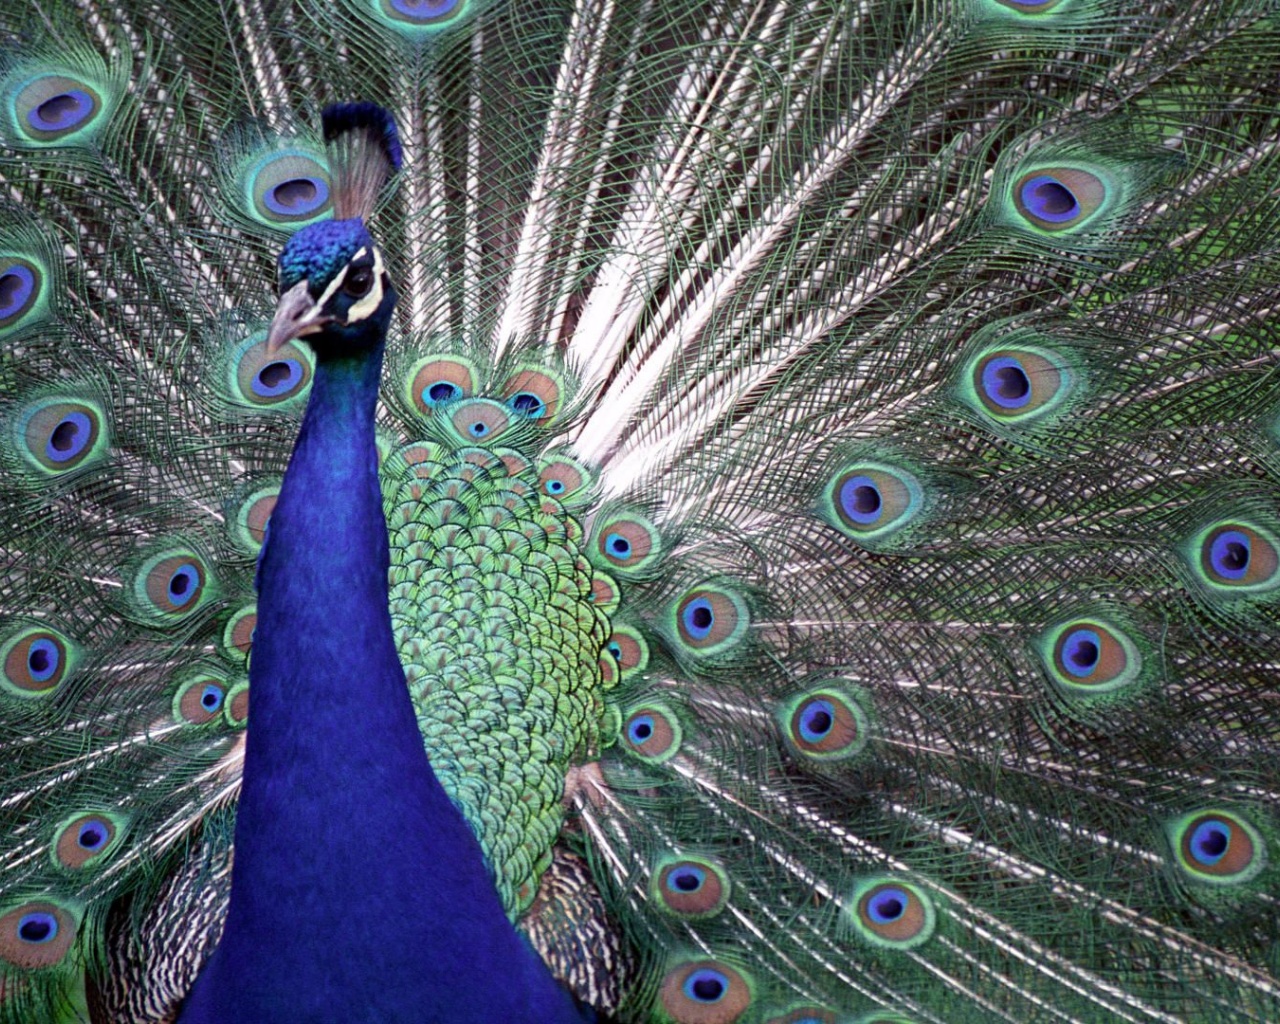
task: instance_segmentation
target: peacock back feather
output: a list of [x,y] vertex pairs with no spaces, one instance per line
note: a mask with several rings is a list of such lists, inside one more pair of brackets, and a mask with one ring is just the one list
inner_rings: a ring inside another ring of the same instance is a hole
[[401,298],[389,338],[378,416],[378,460],[391,549],[389,599],[396,644],[434,772],[479,839],[504,909],[573,993],[610,1019],[688,1022],[1265,1022],[1280,1019],[1280,620],[1280,342],[1274,310],[1280,287],[1280,16],[1270,1],[1062,0],[491,2],[32,0],[0,10],[0,824],[0,1019],[170,1021],[223,929],[250,699],[256,568],[318,362],[304,339],[268,347],[277,255],[294,232],[332,217],[335,186],[318,112],[330,102],[371,98],[395,111],[405,164],[370,222]]

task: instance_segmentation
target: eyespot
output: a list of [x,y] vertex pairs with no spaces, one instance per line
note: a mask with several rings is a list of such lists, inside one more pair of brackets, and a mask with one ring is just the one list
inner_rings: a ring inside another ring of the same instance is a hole
[[852,917],[858,932],[868,941],[884,948],[905,949],[913,948],[927,941],[932,934],[936,923],[936,916],[932,904],[915,885],[893,878],[876,878],[863,883],[854,890]]
[[173,702],[173,714],[176,721],[191,725],[203,725],[220,718],[226,702],[228,686],[225,677],[208,673],[200,673],[181,684],[175,694]]
[[804,758],[819,761],[836,761],[848,759],[862,751],[869,741],[870,729],[866,713],[842,690],[828,684],[817,686],[781,705],[779,718],[783,735],[793,752]]
[[187,604],[198,600],[204,581],[204,567],[197,559],[179,557],[158,563],[151,571],[148,578],[147,593],[155,604],[167,612],[180,612]]
[[358,266],[349,270],[343,281],[342,290],[346,295],[355,298],[362,298],[368,294],[373,285],[374,279],[374,274],[372,266]]
[[46,627],[31,626],[20,629],[0,646],[0,661],[3,665],[3,679],[4,689],[15,696],[29,698],[44,696],[57,690],[69,676],[77,656],[76,650],[64,635]]
[[620,738],[621,745],[640,760],[651,763],[660,763],[670,758],[678,751],[682,738],[682,731],[678,719],[665,707],[656,704],[644,706],[628,714],[624,720]]
[[922,511],[924,502],[922,486],[914,475],[885,463],[859,462],[845,467],[834,476],[826,492],[824,506],[828,522],[867,548],[874,550],[918,518]]
[[1074,370],[1060,355],[1046,348],[1023,346],[1004,346],[982,351],[967,364],[965,382],[960,391],[960,397],[977,412],[999,424],[1021,424],[1033,421],[1050,419],[1065,408],[1064,404],[1072,392],[1076,379]]
[[273,353],[266,351],[266,333],[258,332],[236,345],[231,362],[229,383],[233,399],[240,405],[250,408],[281,408],[299,405],[309,389],[313,372],[312,357],[296,344],[290,341]]
[[649,646],[641,635],[628,626],[615,626],[613,632],[605,648],[617,663],[623,679],[628,679],[638,672],[642,672],[649,666]]
[[77,920],[68,910],[46,901],[32,901],[13,908],[0,915],[0,959],[19,968],[32,970],[51,967],[60,963],[75,941]]
[[564,457],[557,457],[541,464],[539,468],[539,492],[562,502],[570,500],[583,491],[589,480],[589,475],[579,463]]
[[660,861],[651,876],[650,895],[657,907],[675,916],[686,919],[705,919],[719,914],[728,902],[731,889],[730,880],[719,862],[709,858],[669,856]]
[[248,680],[232,685],[227,691],[223,706],[223,717],[226,724],[235,729],[242,729],[247,725],[249,714],[249,685]]
[[247,198],[255,221],[265,226],[292,230],[318,220],[331,213],[331,180],[327,167],[314,155],[298,150],[269,151],[248,164],[242,174]]
[[257,555],[265,540],[269,521],[279,497],[279,484],[275,483],[256,489],[245,497],[236,508],[234,514],[229,519],[229,528],[232,538],[240,549],[250,555]]
[[516,414],[541,424],[552,421],[559,407],[562,386],[559,381],[545,372],[528,369],[514,374],[503,383],[501,390],[507,404]]
[[17,88],[13,95],[11,111],[19,139],[27,144],[40,146],[74,144],[87,140],[106,120],[103,93],[99,86],[79,76],[71,74],[44,74],[31,79]]
[[593,573],[590,600],[594,606],[607,615],[616,610],[619,605],[621,596],[618,586],[614,580],[597,570]]
[[656,527],[647,519],[634,513],[625,513],[617,515],[602,517],[593,525],[594,548],[605,567],[614,570],[638,570],[650,564],[661,553],[661,539]]
[[96,401],[53,397],[34,402],[25,408],[18,418],[19,441],[27,464],[46,476],[57,476],[84,469],[104,460],[109,444],[106,414]]
[[1103,179],[1081,167],[1042,167],[1025,173],[1015,180],[1012,187],[1012,195],[1014,206],[1028,224],[1045,231],[1056,232],[1078,228],[1087,222],[1103,204],[1107,197],[1107,187]]
[[1274,537],[1258,525],[1236,520],[1213,524],[1200,532],[1193,543],[1197,556],[1194,563],[1198,568],[1201,579],[1209,588],[1228,594],[1262,594],[1280,587],[1280,558]]
[[1186,875],[1198,881],[1219,885],[1239,884],[1253,878],[1266,866],[1265,845],[1257,830],[1238,814],[1226,810],[1215,809],[1196,812],[1181,817],[1167,827],[1178,865]]
[[732,1024],[743,1016],[750,1007],[752,999],[750,986],[742,973],[722,962],[713,960],[697,960],[680,965],[668,972],[661,985],[660,1000],[663,1009],[670,1019],[681,1024]]
[[124,822],[107,813],[94,812],[81,814],[62,823],[56,831],[52,854],[56,864],[70,870],[79,870],[97,863],[114,848]]
[[477,375],[474,366],[468,361],[452,357],[432,356],[414,366],[409,377],[409,399],[420,412],[427,414],[442,405],[472,396],[475,392]]
[[249,604],[238,610],[228,621],[223,633],[223,650],[234,661],[242,663],[249,657],[252,647],[254,633],[257,625],[258,617],[255,604]]
[[0,332],[17,325],[37,308],[44,297],[46,276],[42,267],[34,261],[14,255],[0,255]]
[[174,548],[146,559],[134,577],[133,592],[136,609],[146,617],[158,622],[168,622],[186,618],[206,604],[211,596],[209,592],[210,577],[206,561],[189,548]]
[[466,440],[472,443],[491,442],[504,432],[510,421],[506,411],[497,403],[483,399],[471,399],[461,404],[452,414],[451,421],[455,430]]
[[466,8],[465,0],[373,0],[377,10],[393,27],[420,32],[439,31],[454,22]]
[[714,585],[703,585],[690,589],[673,606],[674,636],[689,651],[703,656],[722,653],[736,646],[745,636],[750,621],[746,603],[740,596],[722,587]]
[[1084,695],[1115,691],[1136,682],[1141,676],[1143,667],[1142,655],[1136,644],[1118,625],[1091,618],[1080,618],[1053,627],[1042,636],[1038,645],[1040,656],[1052,680],[1071,694]]

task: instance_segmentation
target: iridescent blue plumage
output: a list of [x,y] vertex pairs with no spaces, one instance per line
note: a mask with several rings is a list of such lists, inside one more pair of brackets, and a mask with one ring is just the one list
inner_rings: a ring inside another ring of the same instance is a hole
[[[236,821],[234,874],[225,930],[183,1008],[181,1024],[249,1024],[268,1020],[414,1022],[425,1020],[567,1022],[583,1019],[525,940],[509,926],[478,842],[428,765],[392,632],[387,600],[388,542],[378,478],[374,424],[386,331],[397,299],[371,237],[358,219],[305,227],[291,239],[280,260],[282,294],[304,293],[314,312],[282,300],[272,338],[304,334],[318,356],[310,400],[279,496],[258,570],[258,618],[250,670],[252,719]],[[360,131],[364,122],[345,117],[343,131]]]
[[[372,251],[374,244],[372,237],[360,220],[327,220],[300,231],[292,236],[279,257],[279,280],[282,293],[305,280],[326,283],[333,280],[360,248],[367,247]],[[320,287],[314,284],[310,289],[314,298],[320,298]]]

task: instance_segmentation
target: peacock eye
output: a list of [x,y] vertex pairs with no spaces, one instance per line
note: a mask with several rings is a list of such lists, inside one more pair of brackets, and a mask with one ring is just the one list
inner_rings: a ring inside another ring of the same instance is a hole
[[367,266],[360,266],[352,269],[345,278],[342,289],[345,294],[354,298],[361,298],[368,294],[372,286],[374,277],[372,268]]

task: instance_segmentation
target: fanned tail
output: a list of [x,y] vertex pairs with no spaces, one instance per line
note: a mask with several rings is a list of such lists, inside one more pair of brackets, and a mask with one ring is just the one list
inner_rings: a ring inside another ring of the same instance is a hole
[[219,932],[247,707],[254,566],[314,368],[305,346],[265,351],[276,250],[290,231],[332,212],[318,109],[335,100],[371,99],[393,108],[405,147],[402,173],[372,222],[402,297],[383,393],[383,474],[393,546],[392,611],[432,762],[479,835],[510,913],[576,993],[618,1020],[935,1022],[1259,1021],[1280,1019],[1276,672],[1280,549],[1276,294],[1280,272],[1280,22],[1268,2],[1145,4],[1125,0],[483,4],[342,3],[34,5],[0,14],[0,403],[0,590],[0,1016],[48,1019],[87,971],[95,1020],[166,1020]]

